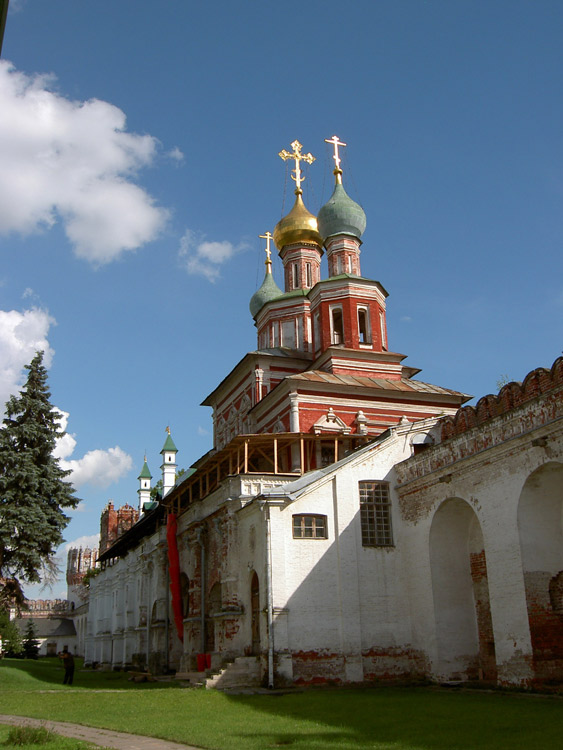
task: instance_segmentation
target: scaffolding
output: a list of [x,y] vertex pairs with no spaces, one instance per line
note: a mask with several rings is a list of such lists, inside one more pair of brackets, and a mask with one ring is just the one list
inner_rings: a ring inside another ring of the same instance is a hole
[[162,501],[169,511],[179,514],[193,503],[202,500],[213,492],[229,477],[241,475],[260,475],[285,476],[289,482],[307,472],[334,463],[369,440],[367,436],[359,435],[295,433],[238,435],[224,448],[206,455],[196,465],[193,473],[168,493]]

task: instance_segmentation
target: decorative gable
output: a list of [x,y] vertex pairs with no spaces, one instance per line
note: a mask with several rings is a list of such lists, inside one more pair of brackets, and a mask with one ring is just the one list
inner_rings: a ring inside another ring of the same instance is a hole
[[324,415],[313,425],[313,429],[316,434],[327,432],[335,433],[348,434],[351,432],[351,427],[347,426],[335,413],[332,407],[330,407],[326,415]]

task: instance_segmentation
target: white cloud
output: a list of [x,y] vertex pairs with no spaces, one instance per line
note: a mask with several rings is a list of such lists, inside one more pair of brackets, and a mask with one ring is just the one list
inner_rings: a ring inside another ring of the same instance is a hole
[[174,161],[178,162],[179,163],[183,162],[185,158],[183,152],[177,147],[172,148],[167,154],[168,157]]
[[247,249],[249,245],[244,242],[234,245],[230,241],[210,242],[206,241],[188,228],[181,239],[179,255],[185,268],[189,274],[202,275],[213,283],[220,277],[220,266],[231,259],[237,254]]
[[49,367],[54,353],[50,347],[47,337],[50,326],[56,322],[47,311],[35,308],[20,312],[15,310],[7,311],[0,310],[0,410],[3,410],[4,405],[10,396],[18,394],[28,373],[23,369],[25,365],[30,363],[37,351],[44,351],[44,365]]
[[198,426],[197,431],[198,435],[202,436],[206,436],[210,434],[209,432],[210,431],[205,428],[201,426]]
[[76,255],[98,265],[107,263],[155,238],[166,221],[167,211],[155,205],[153,198],[132,181],[139,169],[152,163],[159,143],[151,136],[126,132],[126,116],[119,108],[100,100],[73,102],[53,90],[53,78],[48,76],[28,76],[15,70],[10,63],[0,60],[0,164],[0,234],[16,232],[24,235],[50,228],[60,219]]
[[[51,363],[54,353],[49,344],[47,337],[50,326],[55,323],[47,311],[34,308],[23,312],[0,310],[0,406],[1,412],[10,395],[17,395],[24,384],[27,376],[24,366],[30,363],[37,351],[44,351],[43,363],[48,368]],[[59,459],[62,468],[70,470],[69,480],[77,487],[87,483],[104,488],[118,480],[130,470],[133,464],[132,458],[118,446],[105,450],[92,450],[81,459],[70,459],[76,447],[77,442],[74,434],[66,433],[57,443],[54,454]],[[66,430],[69,417],[68,413],[57,409],[61,417],[59,424],[62,430]]]
[[407,323],[412,321],[412,317],[410,316],[405,315],[400,318],[401,322],[407,322]]
[[98,449],[87,452],[81,459],[59,459],[61,468],[72,471],[67,479],[77,488],[87,484],[106,489],[112,483],[117,481],[130,471],[133,465],[132,458],[118,446],[104,450]]

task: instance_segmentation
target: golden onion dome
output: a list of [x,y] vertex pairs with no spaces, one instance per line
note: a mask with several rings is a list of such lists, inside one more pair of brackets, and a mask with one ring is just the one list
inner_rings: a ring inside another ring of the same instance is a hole
[[303,242],[316,244],[322,247],[322,240],[318,230],[317,218],[306,209],[302,199],[302,190],[296,189],[296,200],[294,205],[290,212],[278,222],[273,232],[274,242],[278,250],[288,245]]

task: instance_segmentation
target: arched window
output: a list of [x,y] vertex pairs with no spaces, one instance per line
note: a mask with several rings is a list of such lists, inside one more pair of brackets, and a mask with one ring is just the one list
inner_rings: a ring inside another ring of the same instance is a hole
[[332,344],[337,345],[343,345],[344,341],[343,320],[342,309],[337,307],[331,309],[332,335]]
[[371,338],[370,323],[369,318],[368,309],[364,307],[358,307],[358,328],[359,344],[371,344]]

